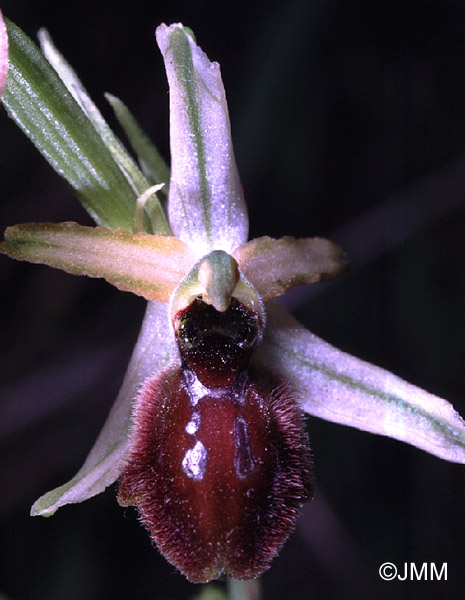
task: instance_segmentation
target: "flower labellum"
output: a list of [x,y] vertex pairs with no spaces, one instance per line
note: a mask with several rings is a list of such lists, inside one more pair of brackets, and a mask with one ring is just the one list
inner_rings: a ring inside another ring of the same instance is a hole
[[[268,567],[294,527],[299,507],[313,496],[312,466],[304,423],[292,391],[286,383],[265,370],[250,366],[251,352],[261,336],[263,316],[232,296],[227,309],[221,312],[198,297],[192,300],[181,285],[181,294],[190,303],[175,313],[173,323],[182,366],[169,367],[159,375],[147,380],[137,400],[128,461],[120,481],[118,501],[123,505],[137,505],[144,523],[161,552],[193,582],[204,582],[223,577],[246,579],[257,577]],[[175,294],[176,306],[182,301]]]

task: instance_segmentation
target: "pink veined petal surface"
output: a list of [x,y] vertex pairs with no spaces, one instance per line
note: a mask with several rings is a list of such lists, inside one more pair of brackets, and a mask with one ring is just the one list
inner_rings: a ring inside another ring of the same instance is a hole
[[0,102],[5,83],[8,69],[8,39],[6,27],[5,23],[4,23],[1,11],[0,12]]

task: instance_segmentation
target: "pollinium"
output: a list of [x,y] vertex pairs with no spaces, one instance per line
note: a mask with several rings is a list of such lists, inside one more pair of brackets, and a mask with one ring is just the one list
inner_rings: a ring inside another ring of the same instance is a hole
[[182,364],[166,369],[162,374],[147,380],[137,400],[128,460],[120,481],[118,500],[122,506],[134,505],[138,507],[143,522],[162,554],[192,582],[203,582],[226,577],[249,579],[259,576],[269,565],[293,530],[300,506],[313,495],[312,464],[303,420],[289,385],[269,372],[249,364],[253,348],[258,341],[263,326],[258,315],[233,297],[226,312],[220,312],[197,297],[191,304],[176,314],[173,323]]

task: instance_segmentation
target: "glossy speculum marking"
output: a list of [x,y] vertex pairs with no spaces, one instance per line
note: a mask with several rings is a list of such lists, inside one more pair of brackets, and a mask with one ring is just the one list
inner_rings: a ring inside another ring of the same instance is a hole
[[223,577],[252,578],[261,574],[270,564],[294,527],[300,505],[313,496],[313,477],[307,437],[301,415],[289,386],[268,372],[252,368],[249,363],[253,347],[259,338],[260,326],[257,315],[233,299],[229,308],[222,314],[197,299],[175,317],[175,327],[182,363],[147,381],[138,399],[128,462],[121,478],[118,500],[123,505],[137,505],[144,523],[161,552],[193,582],[203,582]]

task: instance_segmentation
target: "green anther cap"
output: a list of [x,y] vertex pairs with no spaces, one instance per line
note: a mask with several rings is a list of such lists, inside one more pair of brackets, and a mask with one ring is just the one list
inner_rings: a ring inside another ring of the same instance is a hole
[[198,281],[205,291],[204,301],[212,306],[220,312],[226,311],[230,303],[232,294],[240,278],[238,264],[234,258],[222,250],[213,251],[201,260],[198,270]]
[[173,320],[177,313],[191,304],[196,298],[200,298],[205,303],[211,305],[219,312],[224,312],[228,309],[232,296],[240,301],[243,305],[257,313],[262,327],[265,322],[265,312],[263,303],[256,289],[244,276],[240,271],[237,261],[227,253],[221,250],[214,250],[197,262],[177,287],[172,296],[170,306],[170,315]]

